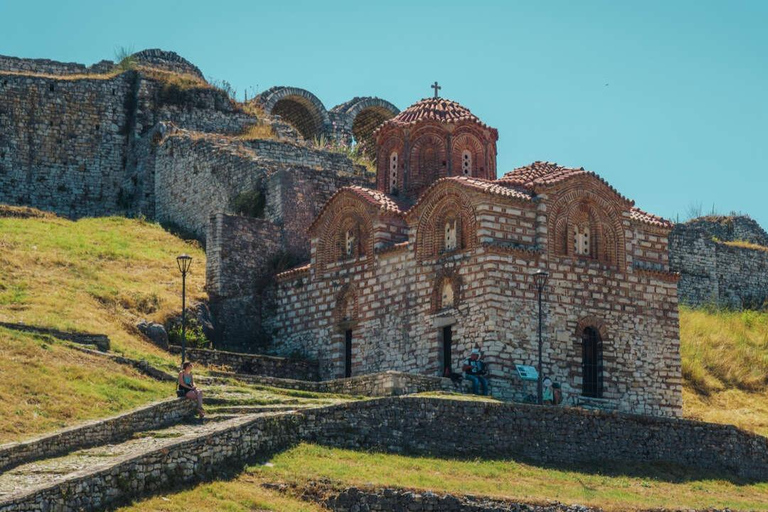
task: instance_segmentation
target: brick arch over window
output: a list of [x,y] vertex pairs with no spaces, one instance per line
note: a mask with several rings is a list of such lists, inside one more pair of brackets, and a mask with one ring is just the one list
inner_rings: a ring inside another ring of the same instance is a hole
[[438,257],[446,253],[445,246],[445,226],[447,222],[456,221],[456,253],[477,247],[477,224],[475,211],[469,198],[459,190],[451,188],[439,190],[430,195],[420,215],[416,233],[416,254],[419,261]]
[[409,166],[406,186],[409,197],[417,197],[431,184],[447,174],[447,154],[445,136],[439,132],[430,131],[419,136],[411,145],[409,159]]
[[347,328],[358,321],[359,315],[358,293],[355,287],[350,284],[345,284],[336,295],[335,305],[333,311],[333,324],[338,327]]
[[397,154],[398,169],[395,188],[399,192],[403,190],[403,178],[405,171],[405,165],[406,157],[404,153],[405,144],[403,138],[393,134],[382,143],[377,150],[376,167],[377,165],[377,188],[386,193],[391,193],[391,157],[393,153]]
[[469,176],[484,178],[488,178],[485,150],[480,138],[467,130],[462,133],[455,134],[451,143],[451,170],[450,175],[455,176],[459,176],[468,175],[464,173],[465,156],[467,151],[471,156],[471,167]]
[[[462,279],[454,270],[440,272],[436,275],[432,293],[431,308],[431,312],[435,313],[449,308],[456,307],[460,304],[462,287]],[[452,294],[452,304],[445,304],[445,294],[446,286],[449,286]]]
[[626,251],[624,241],[624,232],[621,222],[621,212],[615,203],[599,195],[580,188],[569,191],[558,198],[550,210],[548,231],[553,234],[549,242],[549,253],[554,256],[583,257],[593,259],[612,266],[626,263]]
[[[331,211],[325,212],[325,220],[318,231],[318,243],[316,251],[316,260],[320,269],[325,268],[330,264],[347,261],[353,261],[365,255],[370,261],[373,256],[373,223],[370,215],[363,205],[356,201],[347,198],[343,198],[338,204],[334,205]],[[355,238],[352,255],[347,255],[347,235],[350,230]]]

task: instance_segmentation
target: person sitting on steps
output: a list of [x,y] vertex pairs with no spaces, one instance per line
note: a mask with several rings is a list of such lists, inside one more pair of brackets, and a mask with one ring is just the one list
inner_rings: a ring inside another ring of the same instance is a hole
[[[481,353],[478,347],[471,351],[470,357],[464,361],[462,368],[466,378],[472,382],[473,393],[477,394],[488,395],[488,382],[485,376],[487,372],[485,363],[481,358]],[[482,391],[480,394],[480,387]]]
[[198,414],[201,419],[205,416],[205,412],[203,408],[203,396],[202,391],[195,386],[192,374],[193,363],[189,362],[185,362],[182,366],[182,371],[179,373],[177,395],[179,397],[185,397],[188,399],[197,401],[198,408],[197,410]]

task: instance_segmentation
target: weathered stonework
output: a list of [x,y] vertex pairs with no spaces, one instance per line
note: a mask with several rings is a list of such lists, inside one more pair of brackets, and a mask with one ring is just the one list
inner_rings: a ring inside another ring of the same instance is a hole
[[[294,379],[300,381],[318,381],[317,365],[311,362],[303,360],[298,360],[260,355],[236,353],[218,350],[194,349],[187,349],[186,354],[189,361],[209,366],[223,367],[229,371],[244,374],[248,374],[286,379]],[[180,353],[181,348],[177,346],[171,346],[171,353]]]
[[[677,310],[677,275],[669,269],[667,239],[672,224],[640,210],[592,172],[540,162],[512,171],[499,180],[486,180],[446,162],[444,178],[435,168],[424,174],[419,167],[424,150],[431,156],[435,148],[402,147],[410,162],[401,178],[415,186],[402,194],[390,194],[389,168],[381,165],[381,155],[405,128],[417,134],[422,128],[440,139],[429,143],[449,150],[442,138],[461,129],[487,130],[488,144],[495,143],[492,130],[457,107],[457,120],[444,121],[451,128],[436,132],[433,125],[443,112],[426,99],[381,126],[377,191],[350,186],[333,195],[310,227],[311,263],[278,275],[277,311],[266,326],[274,333],[274,350],[278,355],[299,352],[319,361],[323,379],[391,370],[438,376],[461,371],[461,361],[477,345],[485,354],[493,396],[519,401],[534,390],[519,379],[514,365],[536,365],[537,296],[531,273],[541,268],[551,276],[544,292],[543,372],[561,385],[567,401],[642,414],[680,416],[682,403]],[[413,203],[413,193],[424,190]],[[483,161],[473,153],[472,162]]]
[[93,421],[38,438],[16,443],[0,445],[0,470],[5,470],[22,463],[33,460],[52,457],[79,449],[125,440],[137,432],[169,425],[193,414],[195,410],[194,402],[184,399],[172,399],[148,405],[127,413],[111,418]]
[[[0,512],[94,510],[116,505],[183,484],[213,478],[224,468],[231,470],[304,441],[336,447],[435,456],[487,456],[489,446],[493,446],[495,456],[522,458],[543,464],[586,463],[599,465],[601,461],[642,463],[661,462],[718,474],[722,478],[736,478],[760,481],[768,480],[768,439],[730,426],[683,420],[590,411],[572,408],[533,406],[427,398],[404,397],[361,401],[295,412],[246,415],[216,424],[204,425],[177,437],[155,439],[150,450],[131,452],[70,474],[0,497]],[[471,419],[473,435],[465,432]]]
[[[676,225],[669,236],[671,268],[680,273],[679,294],[681,302],[692,306],[711,305],[735,308],[760,308],[768,305],[768,234],[753,220],[747,217],[703,217]],[[749,247],[728,244],[728,242],[745,242],[753,245]]]

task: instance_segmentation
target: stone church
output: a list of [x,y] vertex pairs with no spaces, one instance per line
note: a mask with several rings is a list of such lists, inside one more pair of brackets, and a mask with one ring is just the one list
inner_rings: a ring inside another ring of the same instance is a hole
[[672,223],[641,210],[593,172],[537,161],[496,178],[496,143],[499,133],[456,102],[437,97],[421,100],[382,124],[375,133],[377,170],[376,190],[352,185],[338,190],[325,205],[309,227],[311,262],[278,275],[277,310],[270,322],[277,353],[298,352],[318,360],[324,379],[393,370],[438,376],[460,371],[461,362],[473,347],[480,347],[489,366],[489,381],[493,396],[518,400],[536,388],[520,380],[515,365],[537,365],[538,296],[531,274],[540,269],[550,273],[543,295],[543,373],[562,385],[567,402],[641,414],[680,416],[682,402],[677,303],[677,274],[669,271],[668,238]]

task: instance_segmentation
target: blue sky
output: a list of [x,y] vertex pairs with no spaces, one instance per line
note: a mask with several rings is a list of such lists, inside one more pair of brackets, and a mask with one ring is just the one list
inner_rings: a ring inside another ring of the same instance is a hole
[[460,102],[500,132],[498,166],[500,173],[539,159],[594,170],[646,210],[669,217],[684,216],[691,207],[748,213],[768,228],[768,101],[768,1],[502,1],[305,1],[151,2],[79,1],[23,2],[0,0],[0,54],[90,63],[113,58],[117,47],[160,48],[175,51],[201,68],[206,77],[230,81],[238,90],[262,90],[274,85],[306,87],[330,107],[356,96],[377,95],[403,108],[432,93],[429,85],[437,79],[443,87],[440,95]]

